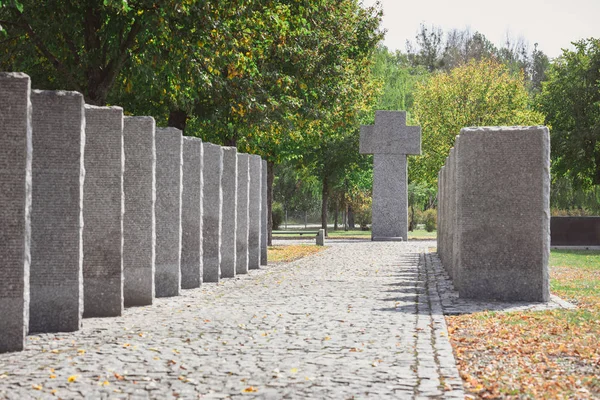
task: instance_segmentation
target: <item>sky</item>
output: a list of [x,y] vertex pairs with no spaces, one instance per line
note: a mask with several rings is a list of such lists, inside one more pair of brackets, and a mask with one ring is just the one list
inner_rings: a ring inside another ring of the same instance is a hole
[[[561,48],[572,48],[570,42],[589,37],[600,38],[600,0],[504,0],[500,1],[478,0],[415,0],[411,1],[393,0],[380,0],[384,13],[382,25],[387,31],[384,43],[390,50],[406,50],[406,39],[413,42],[421,24],[439,26],[446,32],[452,29],[478,31],[497,46],[504,45],[507,32],[513,40],[521,37],[527,41],[533,50],[534,43],[538,43],[538,48],[552,59],[562,54]],[[374,4],[377,0],[363,0],[364,5],[369,6]]]

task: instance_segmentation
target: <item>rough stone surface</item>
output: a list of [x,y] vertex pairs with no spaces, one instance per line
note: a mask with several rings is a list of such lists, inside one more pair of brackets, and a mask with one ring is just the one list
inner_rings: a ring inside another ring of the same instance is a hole
[[155,217],[156,183],[155,175],[156,165],[155,132],[155,120],[151,117],[124,117],[124,144],[125,158],[124,181],[125,209],[123,219],[123,262],[124,284],[124,306],[142,306],[152,304],[155,296],[155,258],[156,236]]
[[325,240],[325,230],[323,229],[319,229],[316,239],[316,245],[320,246],[324,246]]
[[261,180],[261,260],[260,265],[267,265],[268,261],[268,230],[267,193],[268,189],[267,184],[267,161],[262,159]]
[[182,134],[180,130],[173,128],[157,128],[155,137],[156,147],[156,201],[155,206],[156,228],[155,292],[156,297],[164,297],[179,296],[181,287],[181,243],[182,169]]
[[190,289],[200,287],[202,280],[202,185],[202,164],[203,148],[201,139],[190,137],[183,137],[183,151],[182,226],[181,280],[183,289]]
[[549,206],[550,184],[550,143],[547,127],[492,127],[463,129],[449,160],[450,184],[454,192],[455,203],[450,199],[450,208],[454,208],[449,217],[452,222],[450,244],[444,248],[444,253],[452,246],[451,274],[460,297],[489,300],[514,301],[535,301],[544,302],[549,300],[548,262],[550,247],[550,213]]
[[123,140],[123,110],[119,107],[98,107],[85,105],[86,139],[84,159],[85,169],[85,177],[83,193],[83,216],[84,220],[83,243],[84,317],[105,317],[120,316],[124,308],[123,297],[123,269],[122,265],[123,235],[123,171],[124,167]]
[[406,126],[406,111],[376,111],[375,118],[375,125],[361,127],[360,140],[360,153],[365,154],[374,154],[372,222],[372,239],[378,241],[394,241],[407,240],[408,232],[408,202],[407,179],[407,154],[421,154],[421,139],[420,126]]
[[249,168],[250,172],[249,195],[249,220],[248,224],[249,228],[248,251],[248,269],[256,269],[260,268],[261,252],[261,201],[261,178],[262,172],[261,157],[257,155],[250,155]]
[[23,349],[29,321],[29,279],[31,232],[30,228],[32,169],[32,130],[30,92],[30,80],[27,75],[19,73],[0,73],[0,150],[0,244],[0,253],[2,276],[0,280],[0,353],[10,351],[19,351]]
[[223,171],[221,180],[222,194],[222,218],[221,241],[221,277],[226,278],[234,277],[236,274],[236,259],[237,253],[236,249],[237,201],[237,176],[238,172],[237,157],[237,150],[233,147],[223,147]]
[[244,274],[248,273],[248,238],[249,230],[248,226],[249,212],[249,167],[249,154],[238,153],[237,198],[237,214],[236,237],[236,274]]
[[[272,265],[222,282],[183,292],[181,297],[158,299],[152,307],[126,309],[123,317],[114,319],[86,319],[82,330],[78,333],[29,337],[26,352],[0,355],[0,398],[17,399],[36,397],[46,398],[244,398],[344,399],[355,398],[465,398],[454,361],[436,287],[429,278],[424,250],[436,242],[393,243],[357,242],[339,244],[332,240],[332,245],[318,254],[292,263]],[[55,378],[51,380],[49,368],[54,368]],[[68,376],[78,377],[68,384]]]
[[203,201],[203,282],[218,282],[221,275],[220,266],[222,253],[221,252],[222,208],[223,201],[222,194],[221,179],[223,172],[223,150],[221,146],[216,145],[209,143],[203,143],[203,193],[202,191]]
[[30,318],[29,331],[34,332],[62,332],[75,331],[80,328],[83,310],[83,273],[82,269],[83,253],[82,239],[83,221],[83,189],[84,177],[85,121],[84,100],[80,92],[40,91],[35,90],[31,92],[32,111],[32,143],[34,151],[32,163],[31,261],[30,276]]

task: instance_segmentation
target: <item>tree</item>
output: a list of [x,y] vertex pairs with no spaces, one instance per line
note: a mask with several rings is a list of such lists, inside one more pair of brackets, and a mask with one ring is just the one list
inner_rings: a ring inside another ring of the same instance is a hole
[[552,156],[552,170],[555,178],[565,177],[572,181],[574,188],[589,188],[593,185],[600,185],[600,39],[591,38],[573,43],[575,51],[563,50],[563,54],[554,61],[550,68],[539,99],[539,108],[546,116],[546,123],[551,126]]
[[422,127],[422,156],[412,157],[409,166],[409,178],[411,182],[424,182],[434,185],[437,180],[437,174],[454,142],[455,136],[459,134],[461,128],[472,126],[521,125],[540,125],[543,121],[543,115],[529,107],[529,100],[522,74],[511,73],[508,67],[496,61],[489,60],[472,61],[447,73],[439,73],[434,75],[426,82],[417,86],[413,111],[413,121]]

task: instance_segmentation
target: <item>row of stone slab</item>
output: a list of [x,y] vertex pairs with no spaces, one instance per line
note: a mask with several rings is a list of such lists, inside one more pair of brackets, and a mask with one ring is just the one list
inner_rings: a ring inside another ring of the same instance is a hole
[[550,249],[550,142],[548,129],[543,126],[528,127],[483,127],[462,129],[447,159],[438,176],[438,214],[437,251],[460,297],[488,300],[545,302],[549,300],[548,262]]
[[126,117],[121,107],[98,107],[85,105],[83,96],[76,92],[31,90],[30,77],[20,73],[0,73],[0,272],[0,352],[22,350],[28,332],[65,332],[79,330],[83,317],[108,317],[121,315],[124,307],[150,305],[155,297],[178,296],[182,289],[197,288],[204,282],[218,282],[220,278],[242,274],[267,263],[266,228],[266,162],[256,155],[239,153],[233,148],[204,143],[199,138],[185,137],[175,128],[156,128],[153,117]]

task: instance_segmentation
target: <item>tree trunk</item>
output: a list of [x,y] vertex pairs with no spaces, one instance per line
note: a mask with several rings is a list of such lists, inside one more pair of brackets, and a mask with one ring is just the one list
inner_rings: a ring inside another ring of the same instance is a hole
[[[274,163],[270,161],[267,161],[267,200],[268,222],[267,226],[268,228],[268,245],[272,247],[272,233],[273,219],[272,212],[273,194],[274,172]],[[287,216],[287,210],[285,215]],[[287,217],[286,221],[287,223]]]
[[[600,151],[595,151],[595,156],[594,154],[595,162],[595,171],[594,184],[596,185],[600,185]],[[597,147],[597,145],[595,141],[593,146]]]
[[352,206],[349,205],[348,208],[348,224],[350,229],[355,229],[355,222],[353,210],[352,211]]
[[338,229],[338,223],[339,205],[339,200],[336,200],[335,206],[334,221],[334,230],[337,231]]
[[329,187],[328,178],[324,176],[322,184],[322,201],[321,220],[322,228],[325,232],[326,238],[328,234],[327,227],[327,215],[328,203]]

